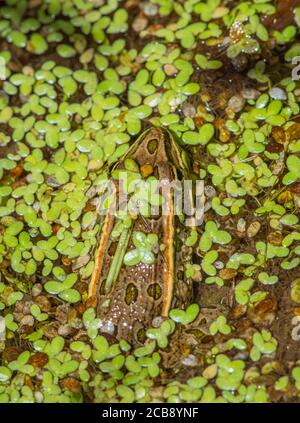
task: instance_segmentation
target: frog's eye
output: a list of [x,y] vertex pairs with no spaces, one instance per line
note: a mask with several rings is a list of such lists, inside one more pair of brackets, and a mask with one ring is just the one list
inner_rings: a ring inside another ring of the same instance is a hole
[[147,149],[150,154],[154,154],[157,149],[158,145],[158,141],[155,139],[153,139],[149,141],[147,145]]

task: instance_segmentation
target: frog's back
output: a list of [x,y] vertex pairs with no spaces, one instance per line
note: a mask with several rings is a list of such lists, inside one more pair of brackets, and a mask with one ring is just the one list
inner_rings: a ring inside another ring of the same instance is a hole
[[[162,182],[170,185],[177,177],[177,168],[183,173],[187,170],[181,159],[181,150],[169,134],[158,128],[154,128],[141,137],[120,162],[113,168],[112,177],[117,186],[118,197],[125,186],[117,183],[115,177],[121,177],[124,185],[124,172],[128,172],[128,178],[133,180],[133,188],[126,188],[129,192],[128,199],[131,206],[134,196],[141,199],[142,205],[140,213],[135,213],[134,207],[129,207],[128,214],[123,220],[109,211],[103,219],[96,257],[95,268],[90,285],[90,296],[97,295],[97,315],[103,320],[104,330],[112,331],[118,339],[124,338],[133,343],[143,341],[146,329],[150,326],[154,317],[159,316],[167,317],[171,306],[185,307],[191,300],[193,283],[184,277],[184,262],[189,260],[191,249],[184,246],[182,240],[188,232],[178,224],[178,219],[174,211],[174,202],[171,190],[160,190],[161,204],[154,196],[154,202],[159,213],[153,215],[151,207],[145,210],[145,205],[148,201],[147,192],[150,183]],[[151,206],[152,198],[146,206]],[[149,194],[154,192],[150,189]]]

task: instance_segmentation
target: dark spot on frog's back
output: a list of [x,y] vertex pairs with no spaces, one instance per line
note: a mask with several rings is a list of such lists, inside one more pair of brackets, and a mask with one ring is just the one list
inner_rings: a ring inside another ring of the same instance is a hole
[[147,145],[147,149],[150,154],[154,154],[157,149],[158,143],[159,142],[155,139],[151,139],[148,143]]
[[159,284],[155,283],[150,285],[149,286],[147,292],[149,296],[156,300],[160,299],[162,295],[162,290]]
[[132,283],[129,283],[126,288],[125,297],[125,302],[128,306],[136,302],[138,295],[138,290],[136,286]]
[[144,343],[146,339],[146,331],[144,327],[140,327],[137,331],[137,329],[133,330],[136,332],[135,337],[135,341],[139,344],[144,344]]

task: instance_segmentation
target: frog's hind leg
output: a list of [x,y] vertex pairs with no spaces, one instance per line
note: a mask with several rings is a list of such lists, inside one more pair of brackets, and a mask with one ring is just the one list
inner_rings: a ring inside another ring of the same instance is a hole
[[95,264],[90,283],[89,282],[88,299],[89,301],[95,308],[97,304],[97,296],[103,265],[105,252],[106,252],[109,241],[110,234],[114,223],[114,217],[112,214],[108,213],[105,218],[102,228],[102,233],[98,249],[97,250],[95,258]]

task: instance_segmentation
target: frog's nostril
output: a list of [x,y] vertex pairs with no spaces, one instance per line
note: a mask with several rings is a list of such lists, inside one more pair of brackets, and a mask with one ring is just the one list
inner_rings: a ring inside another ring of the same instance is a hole
[[147,145],[147,149],[150,154],[154,154],[157,149],[158,145],[158,141],[155,139],[153,139],[149,141]]

